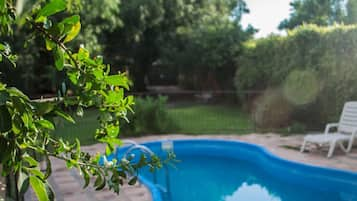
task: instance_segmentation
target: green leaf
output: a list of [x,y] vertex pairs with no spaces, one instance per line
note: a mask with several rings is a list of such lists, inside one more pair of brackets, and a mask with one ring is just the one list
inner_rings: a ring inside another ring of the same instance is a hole
[[44,177],[44,179],[46,179],[51,175],[52,171],[51,162],[48,155],[46,153],[45,157],[46,165],[46,171]]
[[29,179],[28,175],[24,173],[21,171],[20,170],[17,184],[17,186],[19,190],[21,195],[24,195],[27,191],[29,187]]
[[117,146],[122,146],[123,144],[122,140],[118,138],[104,137],[104,138],[97,140],[104,143],[111,144],[112,147]]
[[94,75],[96,79],[100,80],[103,79],[104,75],[103,74],[103,70],[101,69],[93,69],[93,75]]
[[75,123],[74,119],[68,114],[62,111],[58,110],[54,111],[54,113],[66,120],[72,123]]
[[81,152],[80,147],[80,142],[78,138],[75,139],[76,153],[76,159],[79,159],[80,157]]
[[71,159],[72,160],[68,160],[67,159],[66,164],[67,169],[69,169],[73,167],[74,165],[75,167],[76,161]]
[[71,150],[71,147],[69,146],[67,140],[66,142],[61,139],[59,139],[59,143],[61,148],[59,148],[60,150],[58,151],[63,152],[67,152]]
[[71,82],[76,85],[78,83],[78,79],[80,74],[78,71],[67,71],[67,75]]
[[3,133],[9,131],[12,127],[11,120],[11,116],[6,106],[2,105],[4,106],[0,106],[0,133]]
[[12,121],[12,131],[16,134],[17,134],[21,133],[22,129],[23,125],[22,127],[23,123],[22,121],[17,115],[15,116],[14,117]]
[[[3,11],[6,7],[6,0],[0,0],[0,11]],[[1,44],[0,43],[0,45],[1,45]],[[0,48],[0,50],[1,50],[1,49]]]
[[78,59],[82,60],[89,59],[90,54],[88,50],[83,47],[80,47],[77,56],[78,54]]
[[120,89],[118,90],[120,91],[110,91],[108,92],[108,96],[106,98],[106,102],[109,104],[119,104],[123,98],[124,96],[124,92],[122,88]]
[[48,102],[32,102],[32,104],[35,108],[36,110],[36,114],[40,116],[42,116],[51,112],[54,108],[55,104]]
[[135,176],[131,178],[128,183],[129,185],[133,185],[136,184],[137,180],[137,177]]
[[43,173],[38,169],[34,168],[27,168],[28,172],[32,175],[36,176],[37,178],[44,179],[45,177]]
[[[109,144],[107,140],[107,146],[105,148],[105,154],[108,155],[112,154],[114,150],[114,148],[112,144],[110,142]],[[107,139],[108,141],[108,138]]]
[[23,113],[21,117],[21,118],[23,122],[25,127],[28,128],[32,128],[33,126],[33,119],[31,115],[27,113]]
[[5,90],[6,88],[6,84],[0,82],[0,90]]
[[43,181],[37,177],[35,176],[30,176],[29,178],[30,184],[34,191],[39,201],[49,201],[49,198],[47,194],[46,187]]
[[60,27],[61,33],[60,31],[61,35],[67,35],[71,30],[74,25],[79,22],[80,18],[79,15],[75,15],[68,17],[63,20],[57,25],[61,27],[61,29]]
[[66,4],[65,0],[52,0],[43,7],[38,13],[35,21],[38,22],[45,22],[43,21],[47,18],[46,17],[53,15],[66,9]]
[[81,172],[82,172],[85,183],[83,187],[84,188],[85,188],[89,185],[90,181],[90,177],[88,172],[85,168],[81,167]]
[[47,194],[48,197],[50,201],[54,201],[55,199],[55,194],[52,188],[47,181],[45,184],[45,186]]
[[39,120],[35,123],[37,123],[43,127],[47,129],[54,130],[55,128],[52,122],[48,121],[49,120],[41,119],[43,120]]
[[56,47],[56,44],[50,40],[49,39],[45,39],[45,42],[46,48],[49,52],[50,51]]
[[119,75],[114,75],[108,76],[104,79],[107,84],[115,86],[119,86],[123,87],[128,90],[129,88],[128,81],[127,77],[123,74],[117,74]]
[[23,160],[27,162],[32,167],[37,167],[38,165],[38,163],[34,158],[27,154],[24,154],[22,158],[23,158]]
[[15,55],[9,55],[7,58],[9,62],[10,60],[10,63],[14,66],[12,67],[16,67],[17,56]]
[[14,87],[9,87],[7,91],[9,92],[10,96],[18,96],[24,99],[29,101],[30,99],[21,91]]
[[71,25],[64,31],[69,31],[72,25],[73,25],[79,22],[80,20],[80,16],[78,15],[73,15],[71,16],[66,18],[61,21],[60,23],[64,25]]
[[20,114],[25,113],[27,112],[26,101],[25,103],[24,99],[21,98],[16,96],[12,96],[12,103],[15,110],[16,108],[16,111],[20,113]]
[[64,52],[58,45],[53,52],[54,54],[55,65],[57,69],[57,70],[62,71],[64,67]]
[[100,175],[98,175],[95,181],[95,182],[94,186],[96,187],[95,190],[98,190],[96,191],[103,189],[105,186],[105,178]]
[[78,34],[80,31],[81,27],[81,23],[79,22],[77,22],[77,23],[73,25],[70,31],[68,32],[66,37],[64,41],[65,43],[70,41],[74,39]]
[[118,136],[119,132],[119,126],[117,125],[111,124],[107,126],[106,125],[106,130],[108,135],[110,136],[108,137],[114,138]]

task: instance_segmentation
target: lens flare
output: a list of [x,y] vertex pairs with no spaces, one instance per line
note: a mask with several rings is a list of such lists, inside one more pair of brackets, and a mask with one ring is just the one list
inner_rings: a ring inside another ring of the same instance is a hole
[[315,72],[310,70],[295,70],[290,73],[286,79],[283,86],[283,93],[287,100],[293,104],[298,105],[302,105],[307,104],[313,102],[316,98],[319,92],[320,88],[320,83]]

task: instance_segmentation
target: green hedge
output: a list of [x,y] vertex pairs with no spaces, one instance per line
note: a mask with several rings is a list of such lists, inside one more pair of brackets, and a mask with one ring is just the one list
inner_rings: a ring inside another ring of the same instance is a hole
[[[243,94],[243,91],[250,90],[265,90],[281,91],[279,98],[275,92],[273,99],[283,99],[289,106],[289,117],[277,125],[285,126],[292,122],[302,122],[310,128],[320,127],[328,121],[337,121],[344,102],[351,100],[357,100],[357,25],[337,25],[330,27],[319,27],[315,25],[305,25],[288,32],[287,36],[272,36],[247,42],[245,45],[244,53],[238,57],[238,66],[235,79],[235,84],[239,94]],[[270,103],[261,103],[265,100],[271,102],[272,98],[258,97],[255,102],[254,111],[259,113],[263,110],[257,106],[266,104],[268,108]],[[242,101],[251,102],[252,99],[247,99],[246,96],[242,96]],[[270,93],[262,93],[262,96],[270,96]],[[273,113],[269,118],[279,116]]]

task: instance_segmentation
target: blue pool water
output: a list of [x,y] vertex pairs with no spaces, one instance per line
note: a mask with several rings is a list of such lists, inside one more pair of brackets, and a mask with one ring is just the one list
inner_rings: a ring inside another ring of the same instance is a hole
[[[140,175],[141,181],[149,187],[152,192],[154,201],[306,201],[357,201],[357,174],[354,173],[309,166],[283,160],[272,155],[264,149],[254,145],[238,142],[233,142],[214,140],[186,140],[182,141],[174,141],[173,148],[179,162],[172,166],[167,165],[153,174],[146,169],[141,170]],[[161,142],[154,142],[145,144],[161,157],[165,157],[166,152],[162,148]],[[121,154],[119,149],[118,156]]]

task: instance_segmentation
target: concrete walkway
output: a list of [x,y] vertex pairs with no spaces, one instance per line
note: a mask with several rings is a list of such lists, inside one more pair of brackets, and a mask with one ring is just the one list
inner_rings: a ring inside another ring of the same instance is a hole
[[[357,171],[357,146],[353,149],[351,153],[347,155],[337,149],[334,155],[330,160],[326,158],[327,150],[317,150],[312,147],[308,153],[300,153],[298,150],[302,141],[302,135],[282,137],[280,135],[272,134],[266,134],[262,135],[258,134],[252,134],[243,136],[233,135],[219,135],[215,136],[211,135],[192,136],[182,135],[170,135],[150,136],[130,139],[140,142],[150,141],[164,139],[181,139],[204,138],[209,138],[233,140],[239,140],[262,145],[263,146],[273,153],[283,158],[294,161],[315,165],[352,171]],[[116,200],[123,201],[151,201],[151,196],[148,190],[143,185],[127,186],[123,186],[119,195],[113,193],[107,189],[100,191],[96,191],[91,187],[82,190],[83,180],[76,170],[67,170],[64,163],[62,161],[52,158],[53,174],[50,179],[50,183],[51,183],[56,192],[58,201],[78,201],[82,200],[95,201],[112,201]],[[95,145],[83,147],[83,150],[91,153],[104,152],[104,144],[97,144]]]

